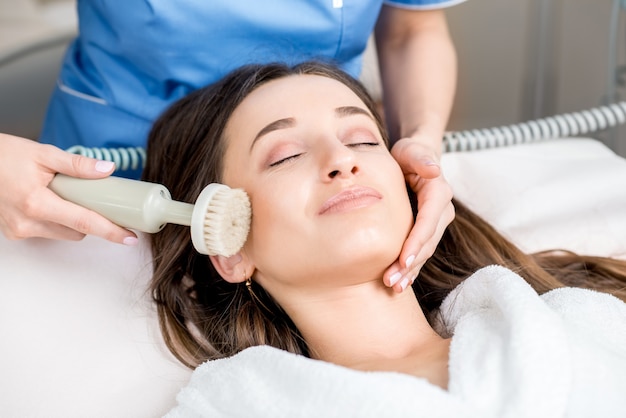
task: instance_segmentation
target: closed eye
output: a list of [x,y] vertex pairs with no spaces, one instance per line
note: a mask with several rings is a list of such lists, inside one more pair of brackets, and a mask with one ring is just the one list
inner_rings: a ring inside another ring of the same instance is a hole
[[374,141],[365,141],[367,142],[363,142],[351,143],[345,145],[348,147],[372,147],[380,145],[380,142]]
[[268,165],[271,167],[275,167],[287,162],[295,159],[302,155],[302,153],[298,153],[281,159],[270,164]]

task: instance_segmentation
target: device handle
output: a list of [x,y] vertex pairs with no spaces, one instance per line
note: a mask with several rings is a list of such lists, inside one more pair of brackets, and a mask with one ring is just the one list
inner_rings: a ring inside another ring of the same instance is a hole
[[144,232],[154,233],[159,231],[168,223],[190,226],[194,205],[172,200],[169,190],[163,185],[113,176],[101,179],[83,179],[57,174],[48,187],[62,198],[94,211],[105,217],[120,226]]

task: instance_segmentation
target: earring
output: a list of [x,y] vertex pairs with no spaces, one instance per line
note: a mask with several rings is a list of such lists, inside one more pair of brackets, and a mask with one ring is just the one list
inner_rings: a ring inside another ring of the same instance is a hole
[[251,296],[255,296],[254,295],[252,288],[252,284],[251,277],[248,276],[246,271],[244,269],[243,274],[244,282],[247,289]]
[[252,288],[252,278],[247,276],[246,272],[244,270],[245,285],[248,290],[250,296],[254,303],[261,305],[261,307],[271,314],[272,314],[272,310],[270,310],[256,294]]

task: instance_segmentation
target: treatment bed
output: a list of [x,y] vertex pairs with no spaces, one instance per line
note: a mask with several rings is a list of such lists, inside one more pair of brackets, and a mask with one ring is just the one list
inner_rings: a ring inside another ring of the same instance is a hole
[[[12,242],[0,236],[0,372],[0,417],[154,417],[162,415],[174,405],[177,392],[187,383],[191,372],[178,363],[165,348],[147,287],[150,277],[150,255],[145,236],[141,236],[140,246],[129,249],[91,236],[80,242],[62,242],[34,239]],[[524,250],[529,252],[559,248],[590,254],[626,258],[626,160],[616,155],[599,141],[588,138],[562,138],[555,140],[470,152],[443,154],[443,168],[456,196],[489,221]]]

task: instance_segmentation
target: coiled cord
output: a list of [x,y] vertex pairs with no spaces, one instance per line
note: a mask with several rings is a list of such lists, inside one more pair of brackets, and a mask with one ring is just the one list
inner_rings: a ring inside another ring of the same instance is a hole
[[460,152],[514,145],[542,140],[581,135],[587,133],[606,129],[626,122],[626,102],[622,101],[610,105],[593,108],[579,112],[558,115],[505,126],[483,129],[449,132],[444,135],[443,142],[443,152]]
[[101,148],[91,148],[78,145],[67,149],[67,152],[102,160],[111,161],[116,164],[116,171],[138,170],[142,170],[145,164],[146,158],[146,153],[145,149],[141,147]]

